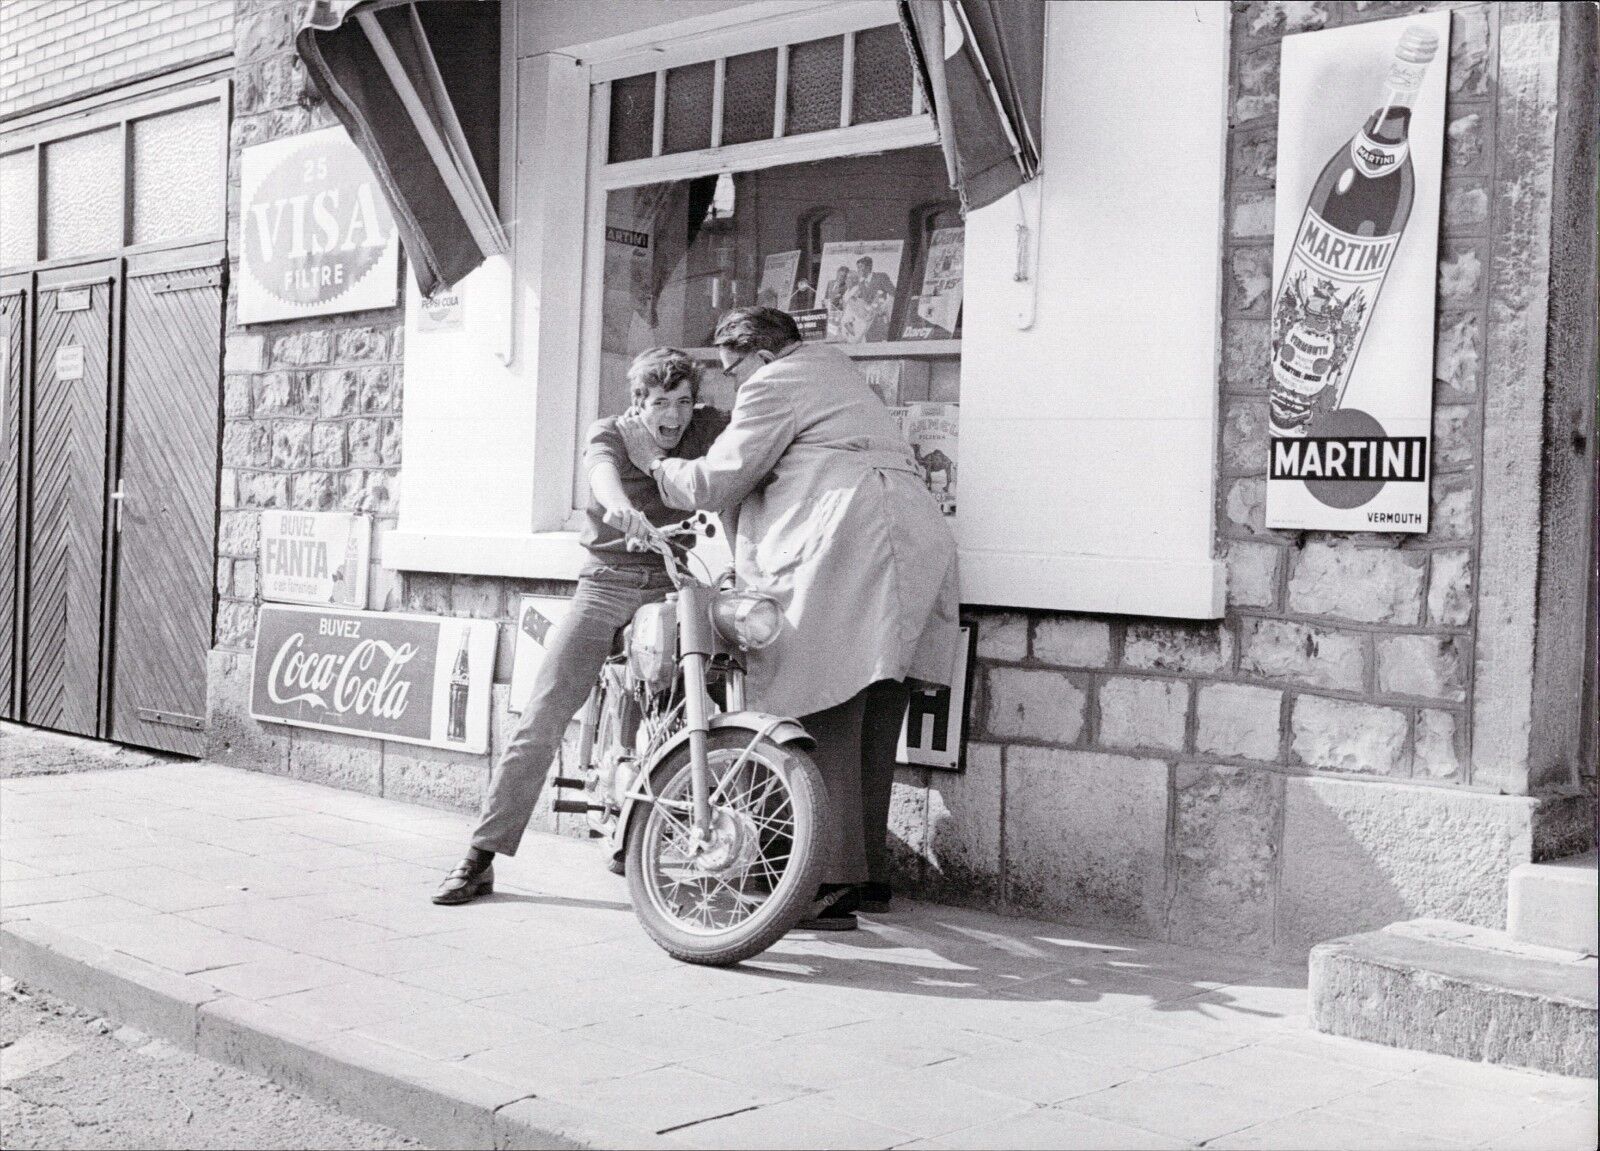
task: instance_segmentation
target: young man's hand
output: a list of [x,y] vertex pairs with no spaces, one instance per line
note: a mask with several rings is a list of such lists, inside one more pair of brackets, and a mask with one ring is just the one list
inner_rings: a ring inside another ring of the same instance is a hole
[[661,448],[645,425],[643,417],[636,409],[631,408],[617,418],[617,426],[632,464],[641,471],[648,473],[651,464],[657,460],[665,458],[666,452]]
[[637,552],[651,550],[653,528],[643,513],[631,507],[606,510],[602,517],[604,523],[624,533],[624,543],[627,550]]

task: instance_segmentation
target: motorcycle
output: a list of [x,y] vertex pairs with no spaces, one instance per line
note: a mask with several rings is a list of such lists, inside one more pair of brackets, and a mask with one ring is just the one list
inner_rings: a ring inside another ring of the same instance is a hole
[[588,815],[592,834],[608,839],[612,866],[625,872],[635,913],[647,934],[676,960],[725,967],[760,953],[789,931],[811,906],[822,872],[823,837],[831,817],[822,775],[806,751],[816,744],[796,720],[747,709],[743,657],[775,642],[784,619],[776,600],[736,587],[731,570],[718,578],[695,576],[685,542],[716,531],[703,512],[679,524],[653,531],[649,545],[662,556],[675,590],[662,601],[642,606],[624,632],[622,650],[606,662],[581,713],[577,763],[582,774],[553,780],[556,787],[584,792],[581,799],[556,799],[555,811]]

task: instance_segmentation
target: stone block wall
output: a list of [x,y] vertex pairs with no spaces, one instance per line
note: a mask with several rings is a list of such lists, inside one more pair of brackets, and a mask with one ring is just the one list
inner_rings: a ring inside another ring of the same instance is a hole
[[234,110],[230,143],[228,234],[231,271],[224,359],[224,398],[218,542],[216,648],[243,652],[252,646],[259,594],[256,569],[261,509],[336,510],[367,513],[375,520],[369,605],[390,610],[400,604],[399,579],[381,565],[382,539],[394,522],[398,507],[400,458],[399,420],[403,379],[402,307],[301,320],[240,326],[237,321],[240,202],[239,163],[243,148],[334,125],[337,121],[307,86],[305,71],[291,43],[300,7],[291,0],[259,0],[239,4],[235,33]]
[[[1542,368],[1523,341],[1542,323],[1548,291],[1549,200],[1559,13],[1555,5],[1296,2],[1234,3],[1218,458],[1218,547],[1230,576],[1225,619],[1202,623],[969,609],[980,632],[967,773],[902,772],[895,809],[904,881],[939,896],[1111,924],[1177,942],[1294,957],[1322,939],[1421,914],[1503,927],[1506,872],[1530,854],[1535,803],[1497,793],[1528,793],[1526,748],[1485,730],[1527,706],[1527,691],[1486,697],[1481,680],[1503,685],[1531,650],[1533,617],[1502,596],[1513,587],[1532,593],[1531,562],[1484,545],[1486,505],[1538,518],[1539,484],[1519,486],[1502,412],[1538,405]],[[1273,531],[1264,522],[1279,44],[1283,35],[1385,18],[1452,6],[1438,287],[1431,531],[1419,536]]]

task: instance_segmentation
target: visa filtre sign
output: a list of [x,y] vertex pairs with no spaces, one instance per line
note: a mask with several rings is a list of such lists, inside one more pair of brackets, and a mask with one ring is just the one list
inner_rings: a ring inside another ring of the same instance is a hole
[[242,211],[240,225],[241,272],[239,322],[249,323],[391,307],[398,301],[398,235],[392,213],[368,164],[341,126],[245,148],[241,158]]

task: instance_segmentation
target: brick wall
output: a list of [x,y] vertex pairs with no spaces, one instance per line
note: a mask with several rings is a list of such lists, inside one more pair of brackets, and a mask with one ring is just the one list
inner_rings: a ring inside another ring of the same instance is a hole
[[233,0],[8,0],[0,6],[0,118],[114,86],[232,50],[233,44]]

